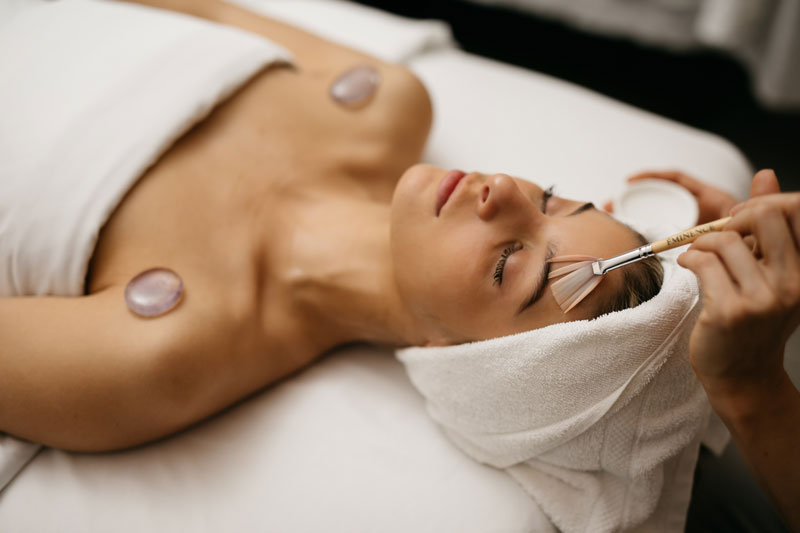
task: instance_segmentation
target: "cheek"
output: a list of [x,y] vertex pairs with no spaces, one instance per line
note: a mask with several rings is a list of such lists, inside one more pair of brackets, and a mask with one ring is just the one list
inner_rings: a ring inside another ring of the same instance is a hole
[[483,296],[485,292],[480,283],[485,283],[487,287],[491,287],[491,277],[481,276],[475,265],[476,252],[471,246],[449,247],[437,247],[419,266],[417,284],[414,289],[417,299],[417,310],[441,324],[448,331],[453,331],[456,326],[480,314],[485,303]]
[[427,316],[449,321],[461,309],[467,306],[472,307],[477,298],[480,280],[491,286],[491,278],[489,274],[481,277],[475,266],[479,251],[473,241],[461,239],[458,235],[430,231],[415,231],[409,228],[400,227],[393,231],[392,249],[395,272],[398,288],[406,304],[414,311]]

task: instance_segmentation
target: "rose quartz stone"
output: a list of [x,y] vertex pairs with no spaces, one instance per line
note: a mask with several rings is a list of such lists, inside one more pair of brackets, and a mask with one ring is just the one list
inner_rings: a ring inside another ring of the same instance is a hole
[[356,107],[366,102],[374,93],[380,81],[380,75],[376,69],[367,65],[361,65],[348,70],[341,74],[334,82],[330,88],[330,94],[333,100],[342,105],[348,107]]
[[141,316],[151,317],[163,314],[174,308],[180,302],[183,292],[183,283],[180,277],[172,270],[165,268],[154,268],[142,272],[130,280],[125,289],[125,301],[130,310]]

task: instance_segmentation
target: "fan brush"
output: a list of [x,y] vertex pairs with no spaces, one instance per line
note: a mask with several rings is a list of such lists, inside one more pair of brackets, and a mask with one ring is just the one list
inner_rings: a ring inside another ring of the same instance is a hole
[[732,217],[726,217],[685,230],[663,239],[637,248],[616,256],[606,259],[583,255],[567,255],[554,257],[548,261],[552,263],[569,262],[573,264],[558,268],[550,272],[548,279],[564,276],[552,284],[552,294],[564,313],[568,312],[589,295],[602,280],[604,275],[611,271],[636,262],[662,252],[691,243],[700,236],[710,232],[721,231]]

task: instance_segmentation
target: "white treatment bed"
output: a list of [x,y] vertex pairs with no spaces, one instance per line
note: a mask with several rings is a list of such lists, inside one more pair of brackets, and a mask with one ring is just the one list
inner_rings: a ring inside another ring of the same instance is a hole
[[[427,416],[422,401],[391,352],[361,345],[334,353],[301,374],[275,386],[178,435],[153,444],[120,453],[78,454],[44,448],[0,494],[0,532],[343,531],[440,531],[479,532],[547,531],[553,528],[526,494],[506,473],[473,462],[448,441]],[[435,108],[435,122],[424,160],[441,166],[506,172],[556,186],[560,194],[601,202],[622,190],[626,176],[644,169],[679,168],[744,198],[753,171],[738,150],[722,139],[620,103],[578,87],[536,73],[460,52],[442,24],[407,20],[345,2],[309,1],[273,2],[250,0],[238,2],[384,58],[406,62],[428,86]]]

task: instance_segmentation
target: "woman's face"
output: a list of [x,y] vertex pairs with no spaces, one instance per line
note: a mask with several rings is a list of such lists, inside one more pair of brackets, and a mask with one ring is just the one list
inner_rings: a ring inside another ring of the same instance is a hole
[[403,174],[393,195],[391,219],[391,247],[398,290],[405,306],[412,312],[422,332],[432,345],[453,344],[496,337],[543,327],[553,323],[594,317],[600,303],[620,290],[618,272],[610,272],[592,294],[568,314],[564,315],[553,297],[546,275],[548,258],[559,255],[578,254],[605,258],[639,246],[639,241],[631,230],[589,204],[551,196],[536,184],[503,174],[462,173],[458,171],[448,171],[427,165],[414,165]]

